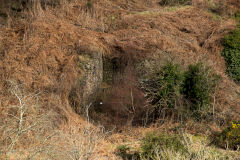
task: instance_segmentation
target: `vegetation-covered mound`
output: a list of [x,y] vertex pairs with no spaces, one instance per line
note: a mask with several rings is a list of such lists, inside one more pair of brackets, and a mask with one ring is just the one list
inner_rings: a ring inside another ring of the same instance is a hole
[[[238,22],[239,4],[236,0],[228,0],[223,2],[219,0],[141,0],[135,1],[111,0],[0,0],[0,154],[0,159],[117,159],[114,151],[117,144],[122,141],[136,142],[132,156],[132,146],[120,147],[120,155],[149,159],[172,157],[177,158],[193,159],[202,155],[201,159],[221,158],[220,154],[210,147],[212,157],[202,149],[203,154],[190,149],[195,145],[188,137],[169,133],[182,131],[193,134],[210,135],[217,130],[220,134],[215,144],[222,146],[228,142],[231,149],[237,149],[239,143],[232,140],[238,137],[229,133],[237,132],[234,125],[221,133],[222,129],[229,123],[239,119],[240,100],[239,75],[239,27],[235,28]],[[152,128],[167,133],[145,135],[145,131]],[[133,135],[140,128],[142,135]],[[203,148],[208,145],[198,145]]]

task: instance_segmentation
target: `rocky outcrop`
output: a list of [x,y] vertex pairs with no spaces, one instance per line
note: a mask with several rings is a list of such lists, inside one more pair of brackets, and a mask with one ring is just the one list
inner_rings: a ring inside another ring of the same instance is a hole
[[78,65],[79,75],[70,93],[69,98],[71,105],[79,115],[85,112],[85,107],[91,103],[93,101],[95,96],[93,96],[101,84],[102,83],[103,75],[103,66],[102,53],[100,52],[94,52],[90,53],[80,53],[78,56]]

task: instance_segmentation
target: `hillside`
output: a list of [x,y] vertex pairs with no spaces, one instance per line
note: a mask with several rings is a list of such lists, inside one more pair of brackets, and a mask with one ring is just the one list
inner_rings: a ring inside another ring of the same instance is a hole
[[0,0],[0,135],[0,159],[54,159],[58,160],[67,159],[83,160],[88,159],[151,159],[240,159],[239,147],[240,129],[240,60],[240,26],[240,0],[234,0],[220,1],[216,0],[130,0],[100,0],[20,0],[16,1]]

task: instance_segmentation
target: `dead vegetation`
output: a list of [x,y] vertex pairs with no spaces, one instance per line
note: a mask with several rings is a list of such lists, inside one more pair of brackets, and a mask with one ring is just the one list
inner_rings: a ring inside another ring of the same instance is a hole
[[8,81],[9,89],[9,98],[1,103],[5,105],[5,107],[1,109],[1,117],[0,121],[2,125],[0,129],[1,136],[0,143],[0,158],[12,160],[17,159],[21,160],[22,159],[64,159],[68,160],[72,159],[83,160],[96,156],[96,149],[101,140],[105,138],[106,133],[103,127],[99,126],[94,126],[90,124],[89,115],[88,117],[90,105],[86,107],[86,116],[87,118],[85,122],[80,124],[77,120],[73,121],[69,118],[70,125],[66,123],[62,124],[57,123],[59,116],[54,110],[45,110],[43,106],[41,106],[38,99],[41,95],[41,93],[33,93],[29,94],[23,90],[23,85],[19,85],[12,81]]
[[[78,67],[79,55],[83,53],[91,56],[93,52],[100,52],[105,57],[119,61],[123,65],[120,72],[114,76],[107,98],[103,99],[102,113],[93,112],[90,116],[97,122],[98,121],[111,129],[117,126],[118,130],[121,131],[128,126],[145,124],[146,101],[143,93],[137,84],[136,64],[143,60],[159,59],[161,63],[169,58],[185,67],[191,64],[202,61],[207,62],[215,72],[222,77],[219,87],[215,92],[212,102],[214,106],[217,119],[212,123],[201,127],[193,122],[188,121],[185,129],[193,133],[204,133],[208,127],[212,130],[218,130],[228,122],[239,117],[239,86],[232,81],[225,73],[225,62],[221,55],[222,46],[221,39],[236,26],[235,21],[228,17],[224,17],[221,21],[215,19],[204,6],[209,4],[204,1],[193,1],[192,6],[171,8],[159,6],[159,1],[152,0],[128,1],[119,0],[115,1],[101,0],[84,1],[72,0],[59,0],[59,4],[53,6],[44,4],[44,6],[37,1],[33,4],[32,9],[22,11],[18,17],[8,13],[7,25],[0,25],[0,114],[6,116],[10,113],[21,117],[21,103],[16,110],[9,109],[10,105],[22,102],[14,98],[9,99],[9,86],[6,80],[14,80],[28,93],[36,97],[41,107],[36,109],[35,104],[31,104],[27,116],[25,127],[20,127],[20,122],[10,120],[5,122],[0,122],[10,126],[18,126],[20,130],[11,127],[8,134],[6,128],[1,127],[2,138],[5,140],[9,133],[14,133],[4,146],[5,156],[11,155],[13,148],[23,148],[27,146],[41,146],[45,138],[50,136],[51,142],[56,141],[65,145],[62,149],[57,148],[55,153],[49,152],[44,155],[51,154],[56,157],[70,156],[65,158],[85,159],[89,157],[88,152],[101,152],[107,153],[96,148],[96,144],[90,140],[98,140],[103,137],[96,137],[102,132],[101,128],[84,128],[84,120],[75,114],[69,101],[69,95],[77,80],[85,73]],[[55,122],[52,128],[43,133],[38,132],[43,138],[24,141],[25,134],[34,136],[36,130],[31,128],[35,121],[45,125],[37,127],[47,127],[49,122]],[[36,120],[40,115],[49,116],[44,111],[53,110],[56,120],[43,117],[47,122],[43,122],[41,118]],[[230,11],[235,12],[239,3],[233,0],[226,3]],[[63,127],[60,133],[56,133],[54,129]],[[56,155],[64,150],[69,154]],[[81,134],[87,138],[82,140],[77,134]],[[19,144],[14,141],[20,137]],[[54,132],[59,135],[51,137]],[[65,146],[73,146],[66,150]],[[45,147],[53,146],[47,143]],[[81,150],[83,145],[88,147]],[[37,117],[31,118],[35,113]],[[20,134],[27,129],[26,133]],[[25,99],[25,94],[21,98]]]

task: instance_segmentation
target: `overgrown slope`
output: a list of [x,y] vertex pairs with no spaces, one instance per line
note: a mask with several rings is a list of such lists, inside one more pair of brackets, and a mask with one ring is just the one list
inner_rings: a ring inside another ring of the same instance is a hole
[[[80,1],[76,0],[42,1],[23,0],[12,3],[2,0],[0,6],[0,124],[5,127],[0,128],[0,134],[4,135],[0,143],[3,149],[11,149],[15,152],[0,153],[0,157],[16,159],[16,155],[20,154],[24,149],[38,146],[39,141],[30,139],[33,143],[23,143],[25,135],[35,136],[35,130],[28,129],[26,135],[13,132],[17,141],[13,143],[13,138],[8,137],[7,128],[19,126],[18,122],[7,124],[21,113],[21,102],[18,98],[18,91],[13,92],[12,86],[20,86],[22,100],[28,100],[25,96],[32,95],[30,112],[23,116],[35,115],[33,116],[48,114],[50,110],[52,115],[45,124],[49,126],[40,137],[48,136],[56,131],[66,135],[67,139],[59,139],[53,136],[52,142],[57,140],[66,146],[76,141],[70,139],[71,135],[90,133],[90,129],[95,128],[93,137],[104,147],[89,151],[89,157],[85,155],[79,158],[106,156],[111,160],[112,150],[103,148],[110,144],[112,137],[116,143],[122,139],[120,132],[107,137],[95,138],[103,130],[95,124],[100,123],[107,129],[121,132],[139,126],[149,126],[154,123],[146,121],[146,114],[149,110],[149,101],[140,83],[142,76],[163,65],[169,61],[180,65],[181,70],[187,70],[189,65],[203,62],[215,73],[221,77],[219,84],[215,89],[209,100],[211,111],[210,118],[203,119],[199,122],[194,122],[191,118],[184,122],[186,132],[193,133],[211,133],[220,130],[233,120],[239,120],[240,112],[240,87],[226,73],[226,65],[225,60],[221,55],[223,48],[222,38],[236,27],[236,22],[232,17],[238,9],[238,3],[234,0],[221,4],[217,1],[193,1],[189,3],[180,5],[166,6],[154,0],[126,1],[92,0]],[[163,123],[172,122],[172,125],[177,127],[182,126],[181,122],[175,121],[170,116],[165,119],[153,122],[158,126]],[[25,125],[33,123],[30,118],[25,121]],[[20,106],[20,109],[11,109],[11,105]],[[25,151],[23,155],[30,156],[30,151]],[[81,132],[81,128],[85,128],[89,132]],[[89,117],[94,125],[89,125]],[[79,149],[82,144],[77,144]],[[48,157],[50,153],[43,155]]]

